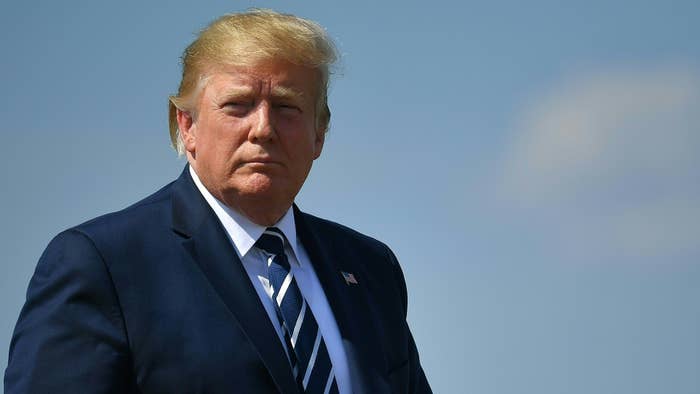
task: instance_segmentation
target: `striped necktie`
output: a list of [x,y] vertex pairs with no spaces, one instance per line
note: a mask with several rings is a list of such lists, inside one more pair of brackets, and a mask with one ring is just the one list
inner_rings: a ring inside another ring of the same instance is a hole
[[290,269],[290,265],[284,250],[285,237],[281,231],[273,226],[266,229],[255,245],[267,254],[268,279],[273,290],[272,299],[284,333],[285,341],[291,361],[294,376],[304,393],[312,394],[338,393],[338,389],[329,355],[317,323],[306,301],[301,293]]

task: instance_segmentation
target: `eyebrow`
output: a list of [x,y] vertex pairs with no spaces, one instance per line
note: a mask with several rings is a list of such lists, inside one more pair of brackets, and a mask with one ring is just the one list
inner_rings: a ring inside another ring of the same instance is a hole
[[272,97],[280,99],[300,99],[304,97],[303,92],[291,87],[281,86],[277,86],[273,88],[271,95]]
[[[292,87],[282,86],[277,86],[273,88],[271,95],[274,99],[302,99],[305,94],[301,91]],[[234,87],[228,88],[220,92],[217,96],[230,98],[231,97],[247,97],[255,95],[255,90],[251,87],[243,86]]]
[[217,96],[224,97],[230,97],[253,96],[254,92],[253,88],[245,86],[236,87],[228,88],[220,92]]

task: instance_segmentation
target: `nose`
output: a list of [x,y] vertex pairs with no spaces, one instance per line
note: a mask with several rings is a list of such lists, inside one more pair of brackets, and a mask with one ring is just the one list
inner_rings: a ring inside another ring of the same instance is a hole
[[259,105],[256,108],[252,115],[251,113],[252,123],[248,138],[252,142],[257,141],[257,142],[270,140],[274,137],[275,131],[272,117],[271,106],[266,101],[261,101]]

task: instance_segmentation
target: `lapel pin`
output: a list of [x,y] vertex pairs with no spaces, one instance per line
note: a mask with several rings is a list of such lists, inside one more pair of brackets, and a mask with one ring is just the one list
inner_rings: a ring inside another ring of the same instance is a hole
[[355,277],[352,273],[341,271],[341,273],[346,283],[346,285],[350,286],[351,285],[358,285],[358,283]]

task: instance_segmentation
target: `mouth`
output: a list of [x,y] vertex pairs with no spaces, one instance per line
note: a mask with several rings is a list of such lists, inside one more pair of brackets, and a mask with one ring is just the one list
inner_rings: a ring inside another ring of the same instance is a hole
[[274,160],[270,158],[265,157],[261,157],[259,158],[255,158],[246,160],[241,164],[246,165],[263,165],[265,166],[270,165],[282,165],[282,163],[276,160]]

